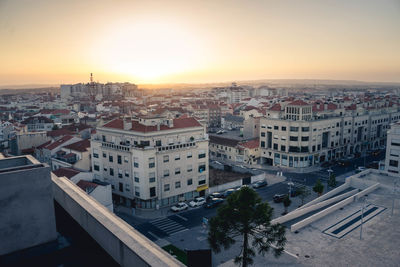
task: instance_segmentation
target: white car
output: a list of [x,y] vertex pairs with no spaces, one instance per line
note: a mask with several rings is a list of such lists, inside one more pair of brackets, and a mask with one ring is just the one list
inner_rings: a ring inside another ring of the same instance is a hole
[[206,204],[206,200],[202,197],[198,197],[193,200],[189,202],[189,206],[191,207],[195,207],[202,206],[205,202]]
[[186,203],[182,202],[181,202],[179,203],[178,203],[175,205],[171,207],[171,210],[174,212],[176,212],[188,209],[188,205]]
[[214,161],[214,163],[220,165],[224,165],[222,163],[218,161]]

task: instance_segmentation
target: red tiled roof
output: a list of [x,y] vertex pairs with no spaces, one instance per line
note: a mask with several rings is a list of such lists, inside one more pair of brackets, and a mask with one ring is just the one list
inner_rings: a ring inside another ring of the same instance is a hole
[[281,105],[278,103],[275,104],[268,110],[273,111],[281,111]]
[[298,99],[299,100],[296,100],[290,103],[289,105],[303,106],[308,105],[309,105],[309,104],[302,100]]
[[56,130],[48,131],[47,134],[47,136],[54,137],[62,136],[67,135],[72,135],[75,133],[71,131],[66,129],[58,129]]
[[52,172],[57,176],[60,177],[68,177],[66,178],[70,179],[76,175],[80,173],[80,171],[74,169],[68,168],[64,168],[62,167]]
[[249,141],[246,141],[240,144],[243,147],[250,149],[258,148],[259,146],[259,138],[254,139]]
[[41,149],[45,147],[51,143],[51,141],[48,141],[36,147],[37,149]]
[[83,152],[87,151],[88,148],[90,148],[90,141],[88,139],[84,139],[84,140],[79,141],[68,145],[63,148],[65,148],[81,152]]
[[[184,128],[197,127],[201,126],[201,125],[195,118],[191,117],[189,118],[177,118],[173,120],[173,127],[169,127],[165,125],[160,125],[160,131],[174,129]],[[157,126],[148,126],[141,124],[140,123],[136,121],[132,121],[132,127],[130,130],[144,133],[157,131]],[[108,128],[123,129],[123,120],[121,119],[116,119],[108,123],[103,126],[104,127]]]
[[50,144],[45,147],[47,149],[52,150],[56,148],[69,140],[73,138],[73,136],[67,135],[68,136],[64,136],[58,140]]
[[88,193],[92,192],[98,185],[98,184],[91,182],[83,180],[80,180],[77,184],[77,186],[81,188],[84,191]]
[[66,115],[70,114],[70,110],[64,109],[44,109],[39,112],[42,114],[62,114]]

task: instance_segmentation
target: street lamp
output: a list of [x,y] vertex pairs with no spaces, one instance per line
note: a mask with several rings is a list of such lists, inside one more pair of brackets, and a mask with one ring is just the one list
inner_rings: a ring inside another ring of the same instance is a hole
[[291,190],[293,185],[294,187],[294,183],[290,181],[289,183],[288,181],[289,191],[289,199],[291,196]]

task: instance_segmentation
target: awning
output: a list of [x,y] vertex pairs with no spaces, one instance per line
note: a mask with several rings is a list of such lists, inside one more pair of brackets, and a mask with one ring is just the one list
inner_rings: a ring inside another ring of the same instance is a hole
[[208,185],[206,185],[208,184],[197,187],[196,191],[198,192],[208,189]]

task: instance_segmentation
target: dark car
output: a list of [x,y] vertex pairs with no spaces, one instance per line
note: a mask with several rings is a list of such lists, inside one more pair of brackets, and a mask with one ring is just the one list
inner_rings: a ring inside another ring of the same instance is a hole
[[339,160],[338,163],[338,165],[343,166],[350,166],[351,162],[348,160]]
[[375,162],[370,163],[365,167],[369,168],[374,169],[379,169],[379,162],[373,161]]
[[214,192],[216,193],[213,193],[208,196],[207,196],[206,200],[207,202],[212,200],[214,198],[222,198],[222,194],[218,192]]
[[273,200],[275,203],[279,203],[282,202],[287,195],[285,194],[275,194],[273,198]]
[[236,191],[235,189],[227,189],[222,195],[221,197],[224,198],[226,198]]
[[256,182],[251,186],[254,188],[260,188],[268,185],[267,181],[263,180],[265,181],[260,181]]
[[223,203],[224,200],[221,198],[213,198],[207,203],[206,203],[204,207],[207,208],[213,208]]

